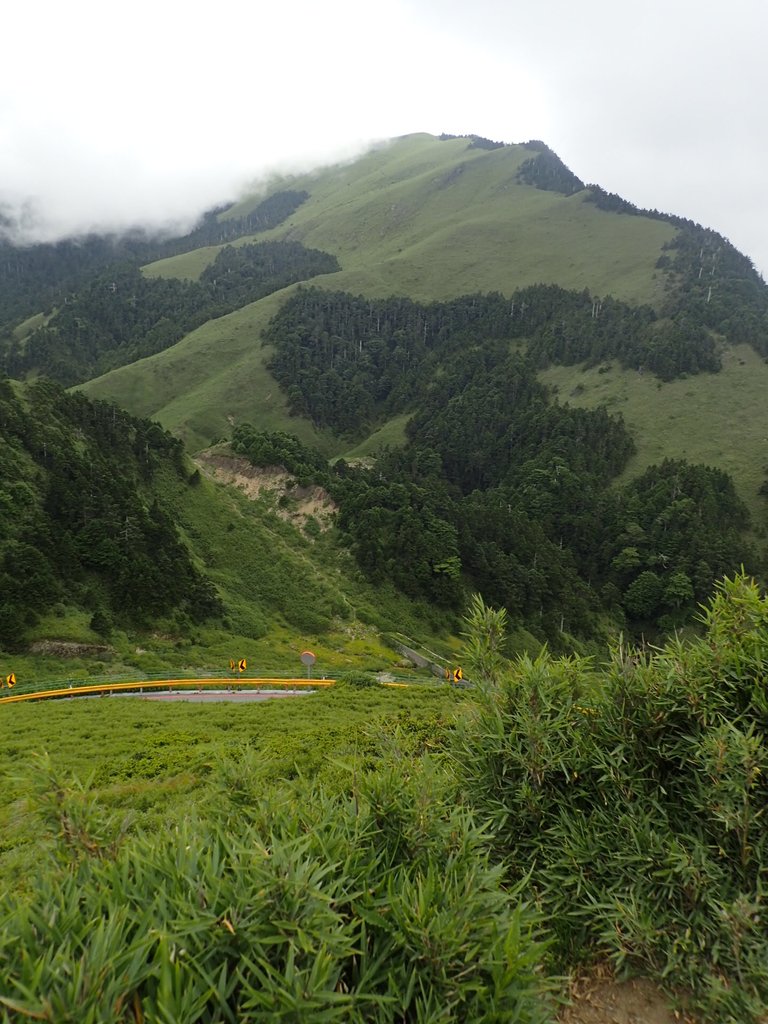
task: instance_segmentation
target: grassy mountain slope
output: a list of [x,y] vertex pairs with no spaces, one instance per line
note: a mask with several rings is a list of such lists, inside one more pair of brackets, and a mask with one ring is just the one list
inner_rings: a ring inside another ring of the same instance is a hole
[[[569,196],[520,184],[515,174],[531,150],[517,145],[493,150],[469,149],[465,139],[441,141],[419,134],[395,141],[344,167],[323,170],[295,182],[311,196],[271,237],[296,239],[338,255],[343,271],[317,280],[317,284],[377,296],[396,292],[419,298],[438,298],[479,289],[509,291],[531,281],[552,281],[634,301],[660,301],[664,275],[653,270],[661,248],[675,233],[673,225],[647,217],[613,214],[584,201],[582,191]],[[609,373],[557,365],[544,372],[543,380],[557,384],[561,399],[591,407],[604,403],[623,414],[638,449],[626,473],[634,475],[667,455],[717,465],[729,471],[759,524],[764,516],[763,500],[756,494],[763,480],[765,445],[760,415],[768,372],[762,359],[744,344],[723,351],[724,372],[660,385],[655,377],[613,367]],[[273,351],[259,347],[258,335],[289,289],[218,321],[205,325],[173,349],[86,385],[89,394],[110,397],[155,417],[196,447],[227,433],[231,421],[249,420],[267,429],[284,428],[320,444],[330,454],[339,454],[339,441],[322,437],[300,417],[285,418],[286,406],[265,365]],[[145,272],[195,277],[216,254],[215,246],[152,264]],[[224,216],[243,216],[258,200],[250,198]],[[363,445],[364,454],[376,447],[373,439]]]
[[556,388],[560,400],[579,407],[592,408],[604,405],[612,412],[621,413],[631,432],[637,449],[622,479],[637,476],[650,465],[666,458],[681,458],[722,468],[731,475],[758,528],[765,522],[765,499],[758,495],[768,461],[768,434],[764,417],[755,413],[764,407],[768,386],[768,364],[748,345],[737,345],[724,351],[722,372],[662,383],[651,375],[623,369],[616,365],[588,368],[553,366],[541,373],[541,379]]
[[[521,164],[533,154],[524,146],[506,146],[495,150],[469,149],[466,139],[439,141],[428,135],[412,135],[375,150],[346,168],[336,168],[297,180],[295,187],[310,191],[310,199],[291,216],[289,223],[273,230],[273,237],[289,237],[336,254],[344,271],[336,278],[339,287],[373,295],[404,294],[423,300],[446,298],[478,290],[508,292],[528,284],[550,282],[636,301],[652,301],[656,296],[653,268],[662,244],[674,235],[670,225],[641,218],[630,224],[584,204],[584,193],[568,197],[521,184],[515,179]],[[246,200],[226,215],[243,215],[256,200]]]
[[223,317],[206,323],[168,350],[113,371],[81,387],[90,397],[114,400],[144,416],[152,416],[181,438],[194,451],[230,434],[233,422],[252,421],[268,429],[289,429],[304,440],[328,449],[330,455],[338,450],[338,443],[323,437],[308,420],[290,417],[285,398],[266,367],[271,351],[261,347],[261,333],[292,289],[286,289]]
[[[525,146],[507,146],[493,151],[469,150],[465,139],[439,141],[430,135],[415,135],[393,141],[345,167],[334,167],[292,180],[291,185],[310,192],[310,198],[282,225],[258,236],[262,239],[290,239],[334,253],[344,268],[334,279],[339,287],[372,295],[406,294],[420,300],[440,299],[478,290],[508,292],[532,283],[550,282],[634,301],[653,301],[661,296],[653,268],[662,245],[673,237],[674,230],[669,224],[644,218],[618,218],[584,202],[585,192],[570,196],[539,190],[516,180],[517,171],[531,153]],[[145,274],[195,279],[215,257],[219,247],[209,247],[148,264]],[[235,205],[225,216],[243,216],[259,202],[257,196]]]
[[[508,146],[495,150],[469,149],[466,139],[440,141],[426,134],[403,138],[375,150],[350,165],[323,170],[289,183],[310,193],[310,198],[281,226],[258,236],[259,240],[289,239],[320,247],[338,257],[342,272],[313,279],[315,284],[373,296],[400,294],[423,300],[444,298],[475,291],[499,290],[506,293],[531,283],[552,282],[636,301],[655,302],[662,297],[662,281],[653,268],[663,245],[675,235],[672,225],[646,218],[617,216],[584,202],[584,192],[569,196],[536,189],[515,180],[520,166],[532,153],[525,146]],[[114,400],[141,415],[151,415],[197,449],[228,433],[232,422],[252,421],[265,429],[286,428],[306,440],[317,439],[315,428],[299,418],[287,416],[285,403],[265,365],[272,353],[259,345],[261,331],[291,288],[206,324],[168,350],[112,372],[82,386],[88,395]],[[146,266],[145,273],[196,279],[219,250],[210,246]],[[260,201],[254,197],[229,210],[226,216],[241,217]],[[319,439],[330,455],[341,451],[337,440]]]

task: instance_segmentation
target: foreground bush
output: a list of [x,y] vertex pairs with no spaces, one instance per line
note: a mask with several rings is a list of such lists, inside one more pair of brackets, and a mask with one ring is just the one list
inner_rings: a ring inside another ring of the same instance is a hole
[[0,917],[0,1020],[39,1020],[82,1024],[274,1021],[423,1022],[473,1021],[535,1023],[548,1019],[538,967],[543,953],[537,914],[501,887],[501,871],[489,864],[482,834],[466,812],[455,808],[444,779],[434,771],[411,778],[407,761],[354,782],[352,794],[339,797],[301,782],[254,804],[242,800],[249,786],[240,787],[218,822],[188,826],[166,837],[144,835],[116,843],[90,834],[85,821],[68,810],[68,796],[59,791],[59,854],[64,866],[44,871],[32,901],[11,901]]
[[691,991],[706,1021],[764,1021],[768,997],[768,940],[766,933],[768,758],[764,732],[768,718],[768,604],[751,581],[739,578],[723,582],[704,618],[705,636],[688,646],[676,641],[651,654],[617,648],[609,671],[598,673],[578,659],[522,659],[479,698],[477,713],[461,732],[456,753],[458,771],[468,799],[488,824],[498,856],[507,859],[513,879],[527,873],[556,939],[555,949],[565,967],[588,957],[606,957]]

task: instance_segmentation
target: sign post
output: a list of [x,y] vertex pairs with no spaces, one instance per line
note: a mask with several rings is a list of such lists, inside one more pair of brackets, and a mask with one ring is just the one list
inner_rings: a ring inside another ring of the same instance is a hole
[[316,661],[316,657],[314,653],[308,650],[306,650],[301,653],[300,658],[301,662],[307,667],[307,678],[311,679],[311,671],[312,665],[314,665]]

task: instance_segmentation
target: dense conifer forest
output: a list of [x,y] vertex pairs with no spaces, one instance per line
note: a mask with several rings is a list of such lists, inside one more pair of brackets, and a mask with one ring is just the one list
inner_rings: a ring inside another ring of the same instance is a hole
[[204,322],[224,315],[292,283],[339,269],[336,259],[326,253],[306,249],[298,243],[270,242],[224,247],[197,282],[145,277],[135,265],[115,265],[95,276],[42,326],[21,342],[11,339],[7,346],[3,365],[11,377],[20,377],[39,372],[66,386],[83,381],[169,347]]
[[166,237],[138,229],[121,235],[94,234],[52,243],[22,245],[12,242],[17,227],[0,213],[0,324],[12,323],[41,311],[48,312],[58,306],[110,266],[140,265],[205,246],[226,243],[244,236],[266,231],[289,217],[309,196],[304,191],[286,190],[269,195],[244,216],[221,219],[220,215],[228,208],[227,204],[205,213],[196,227],[186,235]]

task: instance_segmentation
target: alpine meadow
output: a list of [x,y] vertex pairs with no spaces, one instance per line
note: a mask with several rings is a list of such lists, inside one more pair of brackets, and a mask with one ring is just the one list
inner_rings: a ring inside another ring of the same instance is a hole
[[[768,870],[768,601],[764,595],[768,485],[768,287],[748,259],[713,228],[630,202],[580,178],[544,143],[419,134],[392,139],[350,162],[287,178],[207,212],[187,235],[92,235],[24,247],[0,240],[0,1021],[108,1022],[507,1022],[765,1024],[768,1001],[766,874]],[[225,691],[217,704],[147,699],[162,680]],[[91,686],[103,697],[24,698]],[[632,1016],[630,985],[655,1006]],[[247,704],[244,690],[262,687],[270,698]],[[105,697],[121,683],[131,698]]]

